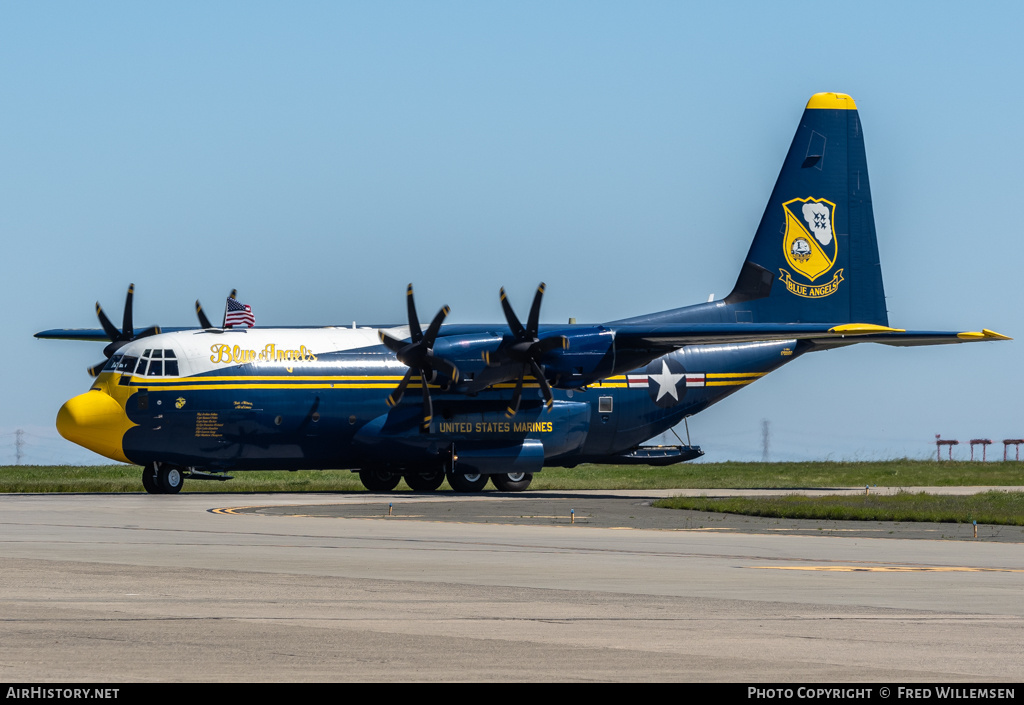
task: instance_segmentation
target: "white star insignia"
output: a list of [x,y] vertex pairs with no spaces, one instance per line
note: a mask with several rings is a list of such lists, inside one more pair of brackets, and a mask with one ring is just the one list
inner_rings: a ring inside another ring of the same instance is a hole
[[664,395],[669,394],[678,402],[679,398],[677,388],[678,381],[685,376],[683,373],[671,373],[668,368],[666,360],[662,360],[662,372],[656,375],[650,374],[647,376],[659,386],[659,391],[655,400],[657,403]]

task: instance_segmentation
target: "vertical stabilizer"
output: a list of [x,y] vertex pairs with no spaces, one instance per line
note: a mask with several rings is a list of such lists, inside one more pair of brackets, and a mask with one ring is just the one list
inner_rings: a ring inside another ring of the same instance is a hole
[[818,93],[809,100],[735,287],[725,301],[738,322],[855,322],[888,325],[871,200],[862,130],[853,98],[837,93]]

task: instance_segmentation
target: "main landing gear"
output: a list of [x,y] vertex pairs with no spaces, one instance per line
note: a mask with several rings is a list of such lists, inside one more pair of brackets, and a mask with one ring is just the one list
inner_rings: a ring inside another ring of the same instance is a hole
[[446,476],[449,484],[454,491],[464,493],[481,491],[488,481],[488,476],[480,473],[472,474],[447,473]]
[[505,492],[518,492],[526,490],[532,482],[533,475],[529,473],[520,472],[516,473],[497,474],[490,476],[492,484],[500,491]]
[[404,476],[406,483],[413,491],[420,492],[433,492],[440,488],[445,478],[444,472],[440,469],[407,473]]
[[181,491],[185,478],[184,469],[178,466],[166,463],[153,462],[144,467],[142,475],[143,486],[147,493],[154,494],[175,494]]
[[366,489],[372,492],[390,492],[396,487],[402,477],[399,473],[385,470],[375,469],[368,469],[359,471],[360,479]]
[[414,492],[436,492],[441,486],[446,478],[453,491],[461,493],[473,493],[482,491],[489,479],[496,489],[503,492],[518,492],[526,490],[532,482],[533,475],[524,472],[485,475],[481,473],[470,474],[447,472],[440,469],[399,472],[380,468],[372,468],[359,471],[360,480],[366,489],[371,492],[386,493],[394,490],[402,478]]

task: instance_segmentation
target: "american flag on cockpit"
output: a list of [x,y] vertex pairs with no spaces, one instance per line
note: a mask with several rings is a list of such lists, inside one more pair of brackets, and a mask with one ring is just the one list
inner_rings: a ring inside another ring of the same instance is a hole
[[241,326],[254,327],[255,323],[254,316],[249,305],[243,304],[232,298],[228,298],[226,307],[224,323],[225,327]]

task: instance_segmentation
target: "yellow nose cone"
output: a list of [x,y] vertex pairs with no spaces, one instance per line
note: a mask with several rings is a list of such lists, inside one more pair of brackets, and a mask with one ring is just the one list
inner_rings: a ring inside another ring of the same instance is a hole
[[66,439],[99,454],[112,459],[126,463],[130,462],[124,454],[122,441],[125,432],[135,425],[129,420],[120,404],[105,393],[97,390],[91,390],[67,401],[58,412],[56,424],[59,433]]

